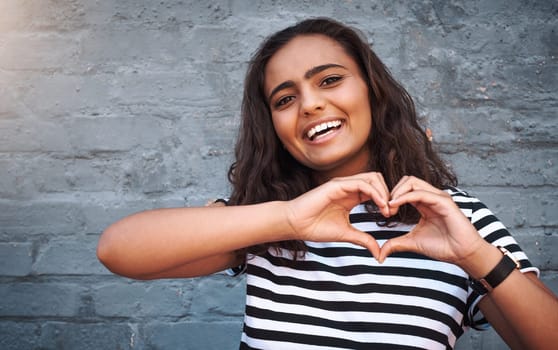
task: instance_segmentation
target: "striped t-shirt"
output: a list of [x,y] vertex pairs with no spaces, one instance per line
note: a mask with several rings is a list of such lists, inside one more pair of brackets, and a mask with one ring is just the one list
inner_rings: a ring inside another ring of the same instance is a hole
[[[239,349],[295,349],[299,350],[334,349],[451,349],[467,327],[486,328],[487,323],[476,306],[480,298],[468,285],[469,276],[458,266],[412,253],[394,253],[380,265],[365,248],[348,243],[330,242],[326,243],[306,242],[308,250],[304,257],[293,262],[292,254],[286,250],[276,254],[273,250],[262,256],[248,256],[246,265],[247,293],[244,327]],[[538,273],[505,228],[480,201],[455,188],[450,191],[454,200],[484,238],[495,245],[506,247],[520,261],[523,272],[534,271]],[[358,229],[372,234],[381,246],[387,240],[407,233],[413,226],[400,224],[388,227],[377,225],[374,214],[369,214],[362,204],[351,210],[350,221]]]

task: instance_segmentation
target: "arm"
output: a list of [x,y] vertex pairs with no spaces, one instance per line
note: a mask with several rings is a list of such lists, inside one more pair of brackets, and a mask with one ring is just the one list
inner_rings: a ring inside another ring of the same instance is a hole
[[[480,309],[488,320],[511,348],[516,349],[548,349],[554,347],[558,339],[558,335],[556,331],[558,323],[558,298],[532,273],[523,274],[518,270],[514,270],[504,281],[485,296],[479,304]],[[479,249],[466,265],[465,269],[474,278],[479,279],[487,275],[490,270],[501,260],[502,254],[497,248],[487,242],[486,245]]]
[[[521,340],[522,338],[519,332],[505,315],[506,314],[499,309],[498,303],[494,301],[492,295],[488,295],[480,301],[479,306],[481,310],[492,326],[512,349],[523,349],[530,348]],[[555,298],[551,291],[537,278],[536,274],[532,272],[528,272],[523,275],[530,280],[541,289],[547,291],[552,298]],[[535,333],[531,334],[536,337],[544,337],[546,331],[542,328],[537,327],[537,319],[533,320],[526,320],[529,322],[535,322],[534,326],[538,329]],[[551,323],[549,326],[554,327]]]
[[109,226],[101,236],[96,253],[102,263],[114,273],[137,279],[188,277],[204,275],[239,265],[243,258],[236,253],[239,249],[262,243],[286,240],[335,241],[353,242],[369,249],[377,257],[380,248],[371,236],[352,228],[348,219],[350,210],[360,202],[372,199],[388,215],[387,191],[380,174],[371,173],[333,180],[291,201],[279,201],[241,206],[159,209],[146,211],[131,215]]
[[[406,235],[396,238],[385,243],[381,250],[380,261],[393,252],[400,251],[414,251],[441,260],[453,263],[461,267],[472,277],[478,279],[484,277],[502,258],[502,253],[494,246],[483,239],[470,222],[462,213],[447,193],[434,188],[423,181],[412,177],[405,177],[392,191],[392,199],[390,205],[392,214],[396,212],[399,206],[408,203],[414,205],[421,214],[421,219],[414,229]],[[532,274],[522,274],[519,270],[515,270],[499,285],[486,295],[479,305],[485,316],[507,343],[514,349],[548,349],[558,344],[558,333],[555,328],[558,323],[558,298]]]
[[284,211],[280,201],[248,206],[179,208],[150,210],[131,215],[109,226],[101,236],[97,250],[97,254],[102,263],[114,273],[132,278],[143,279],[198,276],[212,273],[240,264],[242,259],[236,255],[236,250],[252,245],[272,241],[278,241],[289,237],[290,229],[281,215]]

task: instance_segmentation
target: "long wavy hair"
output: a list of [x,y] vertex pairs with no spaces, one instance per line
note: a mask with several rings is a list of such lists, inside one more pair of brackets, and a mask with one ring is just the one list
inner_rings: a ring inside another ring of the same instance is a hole
[[[325,17],[305,20],[278,32],[267,38],[252,57],[246,74],[241,112],[240,129],[235,149],[236,160],[229,169],[228,177],[233,187],[229,205],[252,204],[275,200],[290,200],[318,185],[314,179],[313,170],[299,163],[283,147],[273,127],[270,108],[264,93],[265,69],[271,57],[294,38],[301,35],[324,35],[336,41],[357,64],[368,87],[370,106],[372,113],[372,126],[368,141],[371,157],[369,170],[381,172],[389,189],[393,188],[404,175],[413,175],[439,188],[457,185],[457,178],[434,151],[423,129],[419,124],[413,100],[407,92],[393,77],[365,40],[354,29]],[[271,247],[291,250],[295,257],[307,251],[303,241],[284,241],[260,245],[248,248],[241,253],[261,254]],[[411,205],[401,207],[397,217],[388,219],[408,223],[416,223],[420,216]]]

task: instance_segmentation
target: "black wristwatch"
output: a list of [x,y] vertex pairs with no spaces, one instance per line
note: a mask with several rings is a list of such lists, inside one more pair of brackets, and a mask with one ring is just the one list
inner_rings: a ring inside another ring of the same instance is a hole
[[471,288],[480,295],[484,295],[491,291],[507,278],[514,270],[520,268],[520,264],[516,258],[506,249],[503,247],[498,246],[497,248],[503,253],[503,256],[499,263],[483,278],[479,280],[471,279],[469,280]]

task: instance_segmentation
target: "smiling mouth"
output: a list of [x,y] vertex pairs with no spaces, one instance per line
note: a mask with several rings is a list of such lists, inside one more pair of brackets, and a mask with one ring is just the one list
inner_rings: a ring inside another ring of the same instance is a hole
[[318,137],[326,134],[334,130],[339,129],[342,124],[343,123],[339,120],[334,120],[336,121],[330,121],[319,124],[311,128],[306,134],[307,138],[311,141],[315,140]]

